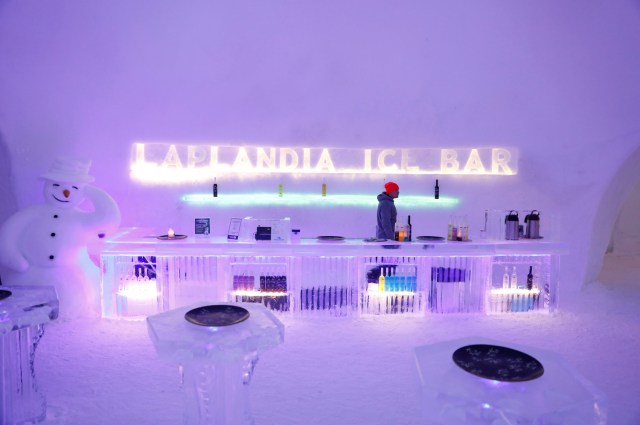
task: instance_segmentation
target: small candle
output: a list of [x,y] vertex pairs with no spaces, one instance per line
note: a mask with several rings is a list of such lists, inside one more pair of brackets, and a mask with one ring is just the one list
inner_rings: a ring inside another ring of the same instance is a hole
[[175,237],[175,233],[173,229],[171,228],[169,228],[168,233],[168,238],[173,238]]

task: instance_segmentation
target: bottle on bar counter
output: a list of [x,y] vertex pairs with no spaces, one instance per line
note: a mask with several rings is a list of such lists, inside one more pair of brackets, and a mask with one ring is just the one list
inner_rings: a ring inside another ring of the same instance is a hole
[[529,271],[527,275],[527,288],[528,290],[532,290],[533,286],[533,279],[532,266],[530,266]]
[[436,181],[434,189],[434,197],[435,199],[439,199],[439,188],[438,179],[436,179]]
[[412,235],[412,228],[410,215],[409,214],[408,219],[405,234],[405,241],[411,241]]
[[469,231],[468,224],[467,215],[464,215],[463,219],[463,223],[462,228],[463,229],[462,236],[462,240],[464,241],[468,241],[469,239]]
[[459,227],[458,218],[459,217],[451,215],[450,218],[449,228],[448,235],[448,240],[455,241],[456,241],[458,237]]

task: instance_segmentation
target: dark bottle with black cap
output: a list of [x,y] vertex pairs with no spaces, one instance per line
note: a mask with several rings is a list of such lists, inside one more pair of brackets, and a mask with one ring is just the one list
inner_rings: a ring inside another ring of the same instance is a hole
[[434,193],[434,197],[435,199],[439,199],[439,188],[438,179],[436,179],[435,189]]
[[533,281],[532,266],[530,266],[529,271],[527,275],[527,289],[530,290],[533,288]]
[[410,215],[409,214],[408,219],[405,234],[405,241],[411,241],[412,235],[412,228]]

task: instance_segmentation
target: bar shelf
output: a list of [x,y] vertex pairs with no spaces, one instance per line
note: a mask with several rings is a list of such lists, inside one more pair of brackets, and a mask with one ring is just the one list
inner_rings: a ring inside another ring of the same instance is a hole
[[258,257],[259,261],[252,257],[235,257],[229,265],[232,282],[228,297],[229,301],[263,303],[269,310],[280,312],[287,312],[291,310],[291,293],[289,289],[289,260],[285,257]]
[[360,292],[359,307],[361,315],[376,315],[395,314],[408,315],[423,314],[424,301],[422,287],[419,283],[418,274],[418,260],[414,257],[393,257],[388,256],[382,257],[366,258],[363,267],[363,284]]
[[[553,313],[557,308],[558,275],[559,269],[559,255],[509,255],[507,256],[496,256],[492,258],[491,267],[486,294],[486,313],[491,314],[538,313]],[[528,289],[527,280],[530,268],[532,273],[531,289]]]

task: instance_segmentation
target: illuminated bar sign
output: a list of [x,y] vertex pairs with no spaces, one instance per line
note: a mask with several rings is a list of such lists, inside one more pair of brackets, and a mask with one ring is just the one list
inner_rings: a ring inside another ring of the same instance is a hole
[[502,147],[482,148],[376,148],[368,149],[334,148],[300,148],[278,147],[233,146],[194,144],[150,143],[135,142],[132,147],[130,173],[132,179],[150,183],[172,183],[208,181],[222,174],[243,176],[279,173],[302,175],[325,174],[408,174],[412,175],[431,174],[496,175],[517,175],[517,150]]

